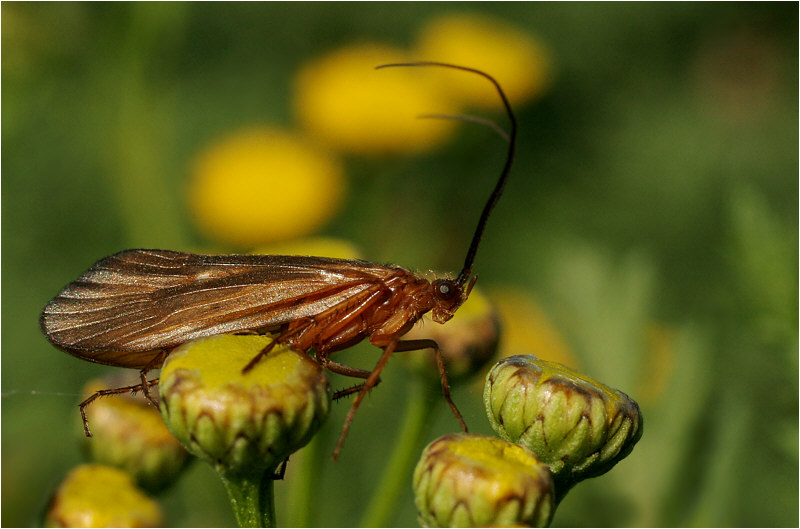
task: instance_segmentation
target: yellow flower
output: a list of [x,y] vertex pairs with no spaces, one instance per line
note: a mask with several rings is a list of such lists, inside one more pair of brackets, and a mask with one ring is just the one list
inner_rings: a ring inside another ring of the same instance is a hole
[[317,230],[336,213],[342,201],[346,185],[341,164],[335,157],[314,147],[307,141],[285,131],[264,127],[240,131],[220,140],[198,156],[193,168],[189,189],[189,202],[197,224],[203,234],[214,240],[242,247],[249,247],[305,235]]
[[429,69],[403,68],[375,70],[375,66],[386,63],[409,60],[405,51],[377,44],[359,44],[339,49],[303,67],[296,76],[294,105],[297,118],[309,133],[336,149],[358,154],[409,153],[422,151],[440,144],[453,129],[453,122],[445,120],[417,119],[420,114],[439,113],[449,114],[457,111],[453,104],[443,97],[440,85],[442,77],[435,77]]
[[503,330],[500,347],[501,352],[505,356],[522,352],[530,352],[536,354],[539,358],[560,363],[577,369],[578,363],[567,343],[542,309],[532,297],[517,289],[504,288],[492,291],[492,298],[495,302],[500,313]]
[[[417,55],[424,59],[448,62],[480,69],[496,78],[513,104],[537,97],[545,90],[550,79],[550,59],[548,51],[538,40],[531,35],[503,22],[480,15],[461,13],[454,13],[435,18],[425,25],[418,36]],[[496,108],[501,104],[493,87],[482,79],[448,72],[450,93],[461,101],[487,108]]]
[[46,525],[50,527],[156,527],[164,525],[164,518],[159,505],[136,488],[133,478],[121,470],[96,464],[85,464],[73,469],[59,487],[50,504],[46,517]]
[[297,239],[260,246],[250,253],[261,255],[302,255],[337,258],[342,259],[361,259],[361,252],[354,244],[349,241],[342,239],[323,237],[307,237],[309,238]]

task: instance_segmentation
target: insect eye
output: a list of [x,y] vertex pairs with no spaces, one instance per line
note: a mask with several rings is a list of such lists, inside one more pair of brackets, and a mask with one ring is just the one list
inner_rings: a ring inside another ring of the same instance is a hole
[[452,299],[458,295],[458,289],[454,282],[450,280],[435,280],[433,284],[435,293],[435,295],[441,299],[448,300]]

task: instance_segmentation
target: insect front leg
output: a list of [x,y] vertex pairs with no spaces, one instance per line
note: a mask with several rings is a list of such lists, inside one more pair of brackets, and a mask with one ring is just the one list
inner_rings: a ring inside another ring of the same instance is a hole
[[98,391],[80,403],[79,408],[82,419],[84,430],[86,437],[93,437],[88,426],[88,421],[85,408],[95,400],[100,397],[125,393],[129,392],[134,393],[140,390],[145,391],[144,388],[148,388],[154,385],[158,384],[159,379],[154,379],[147,382],[134,385],[111,389],[107,389]]
[[469,431],[461,414],[451,397],[449,384],[441,351],[437,342],[431,339],[418,339],[416,340],[402,340],[398,341],[395,347],[395,352],[405,352],[433,348],[440,377],[443,395],[445,399],[461,426],[464,432]]

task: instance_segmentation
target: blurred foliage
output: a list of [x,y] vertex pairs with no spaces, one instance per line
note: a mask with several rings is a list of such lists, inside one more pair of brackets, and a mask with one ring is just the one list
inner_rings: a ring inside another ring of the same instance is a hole
[[[553,525],[797,526],[798,522],[798,100],[798,4],[699,3],[671,4],[452,3],[166,4],[3,3],[2,52],[2,350],[2,525],[39,525],[49,496],[69,469],[81,461],[77,404],[85,380],[109,371],[54,350],[41,335],[36,320],[46,301],[99,257],[131,246],[199,250],[209,247],[190,224],[185,189],[193,157],[216,138],[247,126],[293,126],[291,81],[302,66],[337,47],[368,40],[410,49],[419,31],[435,17],[463,10],[511,23],[549,49],[553,79],[538,100],[519,107],[520,141],[516,168],[486,232],[475,267],[484,291],[512,288],[537,300],[543,317],[562,337],[532,342],[564,344],[580,370],[639,399],[645,419],[644,436],[630,457],[605,476],[580,484],[561,504]],[[412,268],[458,271],[480,210],[502,162],[504,144],[485,128],[463,125],[447,144],[427,154],[346,159],[348,190],[343,210],[319,234],[354,240],[368,259]],[[349,527],[358,522],[397,433],[397,418],[410,389],[400,362],[388,365],[382,384],[361,407],[339,462],[320,464],[309,524]],[[233,519],[222,485],[206,466],[193,465],[178,485],[161,495],[169,526],[232,525]],[[474,432],[490,434],[477,385],[468,385],[453,394]],[[315,441],[323,452],[332,450],[348,405],[339,405]],[[336,356],[338,361],[368,368],[378,358],[374,348],[364,344]],[[415,525],[410,476],[393,525]],[[428,441],[458,428],[442,401]],[[285,485],[277,484],[278,520],[291,520]],[[506,354],[548,354],[518,345]],[[264,208],[282,197],[264,195]]]

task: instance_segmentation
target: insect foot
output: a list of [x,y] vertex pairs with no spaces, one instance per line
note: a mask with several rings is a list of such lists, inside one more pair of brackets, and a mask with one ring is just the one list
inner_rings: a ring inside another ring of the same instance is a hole
[[550,471],[530,450],[497,438],[473,434],[448,434],[433,442],[425,448],[413,475],[413,486],[420,524],[424,527],[510,527],[519,526],[548,527],[554,508],[554,494]]
[[542,360],[532,355],[519,355],[506,358],[497,363],[487,375],[484,390],[484,404],[493,429],[502,438],[521,445],[533,451],[539,459],[550,467],[556,488],[558,502],[579,481],[605,473],[630,453],[642,434],[642,417],[637,403],[625,394],[557,363]]
[[95,464],[84,464],[73,469],[59,486],[50,502],[46,513],[44,526],[49,527],[163,527],[166,522],[160,505],[137,488],[132,477],[121,470],[103,465]]
[[[91,461],[122,469],[135,478],[138,484],[149,492],[154,493],[164,489],[175,481],[190,459],[189,455],[165,425],[158,410],[138,395],[123,394],[115,397],[98,399],[86,409],[87,418],[92,424],[93,438],[84,438],[85,449]],[[122,386],[137,381],[138,376],[127,379],[118,376],[91,380],[84,388],[84,393],[94,393],[106,387]]]
[[273,340],[270,336],[247,335],[222,335],[190,342],[171,352],[162,369],[159,387],[162,414],[168,427],[189,452],[210,463],[223,480],[240,527],[275,527],[273,481],[276,468],[294,452],[308,443],[327,417],[331,405],[328,379],[321,367],[306,355],[277,345],[250,370],[243,374],[240,368]]

